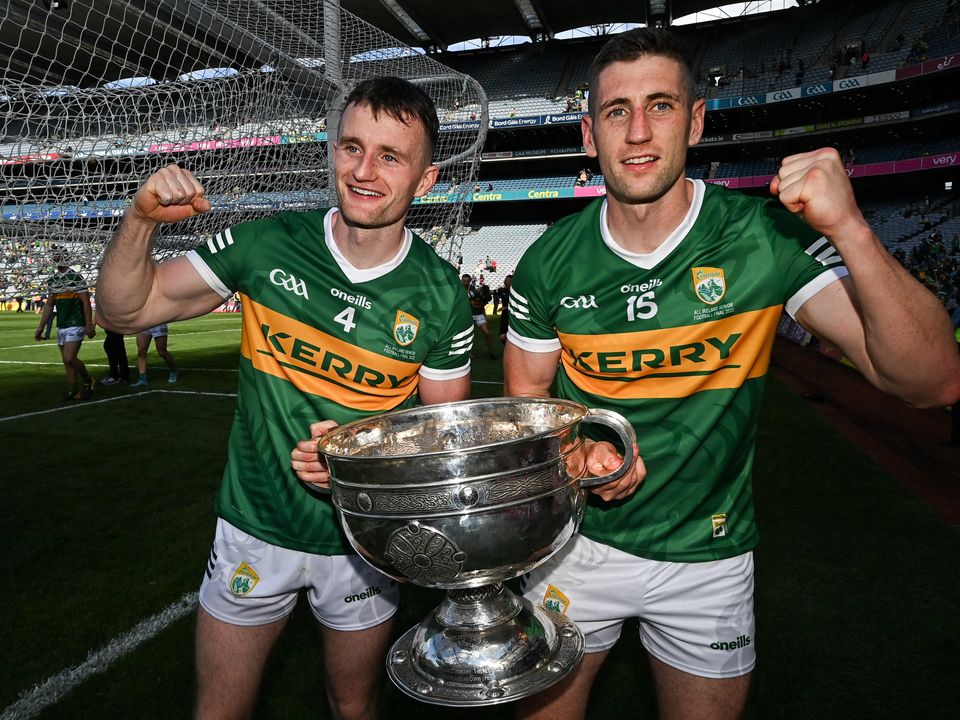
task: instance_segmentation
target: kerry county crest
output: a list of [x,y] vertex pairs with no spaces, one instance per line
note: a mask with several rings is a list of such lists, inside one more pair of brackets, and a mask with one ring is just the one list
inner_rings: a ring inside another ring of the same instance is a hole
[[725,276],[722,268],[704,267],[696,267],[692,269],[694,290],[698,298],[703,302],[709,305],[714,305],[722,299],[726,290]]
[[253,568],[246,563],[241,563],[235,572],[230,582],[229,588],[232,593],[237,596],[244,596],[250,593],[259,581],[259,576]]
[[409,345],[415,340],[418,330],[420,322],[417,318],[401,310],[397,310],[396,316],[393,328],[393,336],[398,345],[403,346]]

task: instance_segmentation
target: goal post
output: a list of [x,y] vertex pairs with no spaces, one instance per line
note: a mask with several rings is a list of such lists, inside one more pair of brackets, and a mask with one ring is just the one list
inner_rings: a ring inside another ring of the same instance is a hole
[[479,84],[340,8],[337,0],[71,0],[68,4],[10,0],[0,14],[0,296],[43,293],[54,246],[65,249],[71,265],[92,282],[104,247],[138,186],[154,171],[174,161],[191,170],[204,185],[214,209],[191,220],[160,228],[154,248],[159,261],[185,252],[226,227],[288,209],[311,209],[336,203],[330,181],[331,145],[346,95],[360,80],[394,74],[416,83],[434,99],[442,129],[434,159],[440,169],[437,189],[448,197],[446,202],[413,204],[406,222],[434,245],[440,255],[454,262],[460,252],[487,124],[487,99]]

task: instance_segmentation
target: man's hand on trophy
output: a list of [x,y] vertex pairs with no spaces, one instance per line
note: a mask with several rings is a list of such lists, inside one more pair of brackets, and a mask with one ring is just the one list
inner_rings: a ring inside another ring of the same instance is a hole
[[296,446],[291,452],[291,466],[300,480],[328,489],[330,485],[330,477],[326,463],[318,451],[317,439],[339,424],[332,420],[326,420],[310,424],[310,439],[299,441]]
[[[646,476],[646,469],[636,445],[634,445],[634,460],[631,468],[624,476],[611,482],[589,488],[592,493],[596,494],[605,501],[618,500],[629,496],[635,492]],[[597,442],[586,440],[585,449],[587,474],[594,476],[601,476],[611,473],[621,466],[623,459],[610,442]]]

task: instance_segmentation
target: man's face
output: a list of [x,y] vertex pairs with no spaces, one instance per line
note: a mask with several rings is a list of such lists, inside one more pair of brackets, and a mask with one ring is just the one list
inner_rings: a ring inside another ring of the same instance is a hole
[[599,74],[595,88],[591,88],[596,110],[582,119],[584,145],[588,156],[598,158],[608,192],[617,201],[630,204],[649,203],[660,198],[684,177],[687,147],[698,142],[703,131],[704,101],[696,100],[691,108],[680,65],[674,60],[658,56],[643,56],[630,62],[617,62],[608,66]]
[[382,111],[376,120],[369,106],[353,104],[347,107],[341,119],[339,139],[335,146],[335,173],[340,212],[348,224],[366,229],[381,228],[403,223],[413,198],[425,195],[434,184],[439,169],[430,162],[426,132],[419,121],[411,120],[408,126]]
[[464,287],[469,289],[469,288],[472,283],[472,279],[470,275],[465,274],[461,277],[461,281]]

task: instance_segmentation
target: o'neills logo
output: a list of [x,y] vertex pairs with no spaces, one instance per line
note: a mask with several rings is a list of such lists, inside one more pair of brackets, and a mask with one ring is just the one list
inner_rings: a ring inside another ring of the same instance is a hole
[[709,647],[716,650],[735,650],[743,648],[751,644],[751,640],[750,636],[741,635],[733,642],[719,641],[711,643]]
[[366,599],[371,598],[377,595],[381,594],[381,588],[378,586],[368,586],[362,593],[350,595],[344,598],[344,603],[349,603]]

